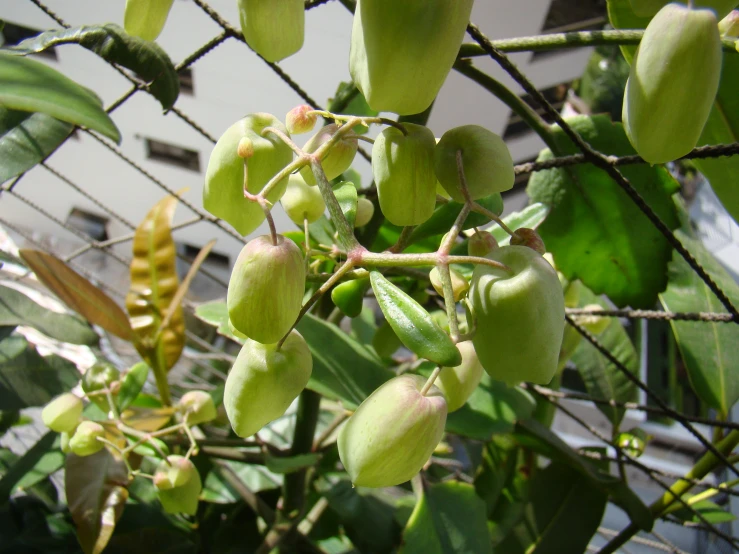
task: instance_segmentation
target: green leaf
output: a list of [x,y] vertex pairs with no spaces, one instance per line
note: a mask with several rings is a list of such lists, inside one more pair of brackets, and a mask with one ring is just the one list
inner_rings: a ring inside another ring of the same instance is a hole
[[[693,389],[701,400],[726,415],[739,398],[739,351],[736,347],[739,342],[739,326],[733,323],[693,321],[670,321],[672,328]],[[680,255],[675,253],[669,267],[668,289],[659,297],[665,310],[673,312],[711,312],[726,313],[726,309]],[[682,230],[677,230],[676,236],[706,270],[717,284],[727,295],[735,306],[739,305],[739,288],[732,278],[706,249],[698,239]]]
[[352,183],[345,182],[341,182],[334,187],[334,193],[338,201],[342,211],[347,219],[351,227],[353,228],[357,210],[357,191],[355,187]]
[[[249,489],[255,493],[268,490],[281,488],[283,476],[272,472],[264,466],[246,464],[239,462],[227,461],[226,463]],[[219,473],[217,469],[213,469],[206,477],[200,499],[207,502],[223,504],[238,502],[242,500],[238,493],[233,488]]]
[[267,455],[265,461],[267,469],[276,474],[283,474],[290,473],[316,465],[321,458],[321,455],[317,453],[308,453],[300,455],[286,457],[280,456]]
[[245,339],[236,335],[233,328],[229,323],[229,318],[227,305],[225,301],[218,300],[198,305],[195,309],[195,316],[202,321],[217,328],[218,333],[242,345]]
[[32,327],[53,339],[74,344],[91,345],[98,343],[98,336],[88,324],[76,316],[58,313],[45,308],[18,290],[0,285],[0,325],[23,325]]
[[[571,359],[576,366],[585,384],[588,394],[596,398],[606,400],[614,400],[621,403],[636,401],[638,391],[636,385],[621,371],[592,345],[589,341],[583,340],[579,344]],[[608,327],[595,338],[634,375],[638,375],[639,367],[638,355],[624,327],[617,318],[609,318]],[[610,310],[610,306],[581,283],[577,281],[569,285],[579,287],[579,307],[596,304]],[[596,403],[597,408],[616,426],[622,421],[626,409]]]
[[355,408],[380,385],[394,376],[393,372],[383,366],[377,358],[371,354],[369,350],[337,327],[315,317],[307,313],[298,324],[297,329],[306,340],[313,356],[313,369],[308,388],[332,399],[344,401],[349,409]]
[[[464,204],[452,201],[450,201],[437,207],[431,217],[426,221],[415,228],[412,233],[410,239],[411,243],[420,241],[426,238],[448,232],[458,216]],[[499,192],[476,201],[481,205],[497,215],[501,214],[503,210],[503,201]],[[463,225],[462,229],[464,230],[488,224],[490,219],[480,214],[472,212],[468,215]]]
[[[730,522],[736,520],[736,516],[722,508],[710,500],[704,500],[691,504],[691,507],[700,514],[710,523],[715,525]],[[705,523],[692,511],[680,504],[680,509],[672,513],[674,516],[683,521],[699,524]],[[690,499],[692,495],[684,495],[683,497],[686,501]]]
[[50,431],[44,435],[28,450],[8,467],[2,468],[2,477],[0,481],[0,504],[6,502],[15,489],[28,489],[57,471],[64,465],[64,455],[60,450],[53,448],[58,435]]
[[69,136],[73,129],[73,125],[54,118],[46,114],[12,110],[0,106],[0,184],[29,170],[48,156]]
[[163,109],[168,110],[174,105],[179,93],[179,79],[174,66],[166,52],[158,44],[129,35],[118,25],[109,23],[102,25],[86,25],[80,27],[47,31],[24,41],[8,50],[24,55],[38,52],[64,44],[79,44],[109,62],[115,63],[133,71],[144,81],[149,83],[149,91],[161,104]]
[[[603,171],[590,164],[582,164],[574,167],[552,169],[535,173],[530,179],[527,191],[531,199],[551,206],[551,212],[538,230],[548,249],[553,255],[558,269],[571,281],[578,278],[596,294],[605,294],[619,307],[652,308],[659,292],[666,287],[666,267],[672,252],[669,243],[618,185]],[[636,190],[670,229],[677,228],[678,222],[671,196],[677,189],[677,183],[663,167],[640,164],[619,168]],[[604,116],[576,116],[567,120],[571,127],[595,149],[606,154],[621,156],[635,154],[621,126]],[[553,127],[552,134],[561,155],[579,153],[578,149],[558,127]],[[553,158],[551,151],[545,149],[539,157],[539,161]]]
[[429,486],[425,489],[412,514],[403,534],[404,543],[399,552],[403,554],[442,554],[450,552],[458,552],[488,554],[491,550],[491,543],[485,515],[485,503],[476,495],[474,486],[454,481],[450,481]]
[[65,488],[69,509],[77,528],[78,539],[85,554],[99,554],[105,548],[122,513],[128,496],[127,488],[128,478],[126,467],[122,461],[114,458],[106,447],[94,455],[79,457],[73,454],[68,454],[65,469]]
[[119,410],[125,410],[139,395],[146,381],[150,368],[145,362],[139,362],[129,369],[123,379],[117,400]]
[[20,336],[11,336],[0,342],[0,404],[4,410],[18,410],[35,406],[43,406],[56,396],[73,388],[79,381],[79,372],[74,364],[56,356],[41,357],[35,348]]
[[[549,207],[541,203],[533,203],[520,211],[509,214],[503,218],[503,222],[514,231],[522,227],[526,228],[537,229],[545,219],[550,211]],[[492,234],[496,239],[501,247],[510,244],[510,235],[501,228],[497,223],[492,223],[486,230]]]
[[81,86],[54,69],[38,61],[10,54],[3,50],[0,54],[0,82],[4,83],[0,91],[0,104],[8,109],[44,113],[61,120],[97,131],[119,144],[121,139],[120,133],[114,123],[103,109],[101,100],[91,91]]

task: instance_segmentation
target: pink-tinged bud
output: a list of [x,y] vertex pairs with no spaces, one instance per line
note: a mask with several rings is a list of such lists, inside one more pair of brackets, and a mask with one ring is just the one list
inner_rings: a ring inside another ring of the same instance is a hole
[[457,367],[443,367],[437,379],[436,384],[446,398],[449,413],[457,410],[465,404],[480,382],[484,371],[479,361],[472,342],[467,341],[456,344],[462,356],[462,363]]
[[78,397],[71,393],[65,393],[51,400],[44,408],[41,415],[43,423],[51,430],[57,432],[71,432],[76,428],[80,420],[83,408],[83,403]]
[[312,113],[315,109],[306,104],[303,104],[295,107],[286,114],[286,126],[290,134],[302,134],[312,131],[318,119],[318,113]]
[[513,246],[525,246],[537,252],[543,256],[546,252],[546,248],[544,242],[535,230],[528,228],[520,228],[515,231],[511,238],[510,243]]
[[719,22],[719,32],[722,37],[739,37],[739,10],[733,10]]
[[196,514],[200,492],[203,488],[200,476],[197,470],[190,460],[182,456],[173,455],[168,457],[166,462],[162,461],[157,468],[154,477],[154,484],[157,489],[157,495],[166,513],[184,513],[192,515]]
[[254,145],[252,141],[247,137],[242,137],[239,141],[237,148],[237,153],[240,158],[246,159],[251,158],[254,154]]
[[201,391],[189,391],[183,395],[178,404],[179,408],[187,417],[187,423],[191,425],[196,425],[214,420],[217,415],[216,409],[212,398],[207,392]]
[[468,253],[470,256],[485,257],[491,252],[499,247],[498,243],[494,236],[489,231],[477,231],[476,233],[469,237],[468,244]]
[[97,439],[104,437],[105,433],[103,426],[98,423],[91,421],[83,421],[78,426],[74,434],[69,441],[69,448],[71,452],[78,456],[89,456],[101,450],[105,445]]

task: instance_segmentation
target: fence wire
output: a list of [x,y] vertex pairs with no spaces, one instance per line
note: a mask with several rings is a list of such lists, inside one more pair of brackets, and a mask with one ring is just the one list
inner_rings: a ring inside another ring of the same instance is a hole
[[[678,313],[644,310],[610,310],[594,312],[581,309],[567,311],[567,323],[573,327],[651,400],[656,406],[600,399],[587,394],[554,390],[534,385],[525,385],[533,394],[551,404],[597,439],[616,451],[616,457],[583,451],[586,456],[596,457],[637,469],[665,491],[670,486],[661,479],[684,479],[703,489],[714,486],[708,479],[693,479],[648,467],[563,405],[563,401],[584,401],[669,417],[680,425],[724,464],[725,470],[739,476],[732,460],[717,450],[693,424],[700,424],[719,429],[738,430],[739,423],[683,415],[673,409],[626,367],[572,317],[592,313],[602,316],[635,319],[681,320],[705,322],[739,323],[739,313],[728,297],[634,188],[617,167],[645,162],[638,156],[609,156],[595,150],[578,135],[532,83],[510,60],[507,55],[474,24],[469,24],[468,32],[490,58],[506,71],[540,106],[546,115],[560,126],[582,153],[538,162],[523,163],[514,167],[517,175],[550,169],[590,163],[606,172],[625,192],[724,305],[728,313]],[[127,269],[131,260],[112,251],[111,247],[133,240],[133,231],[104,241],[96,241],[26,197],[20,190],[25,173],[4,184],[0,191],[15,198],[77,238],[83,245],[61,259],[117,299],[124,299],[127,293],[103,281],[78,261],[82,254],[98,250]],[[245,44],[242,34],[204,0],[193,1],[222,31],[183,59],[175,68],[179,70],[191,67],[225,42],[235,40]],[[232,361],[233,356],[187,330],[187,339],[207,352],[203,355],[186,348],[183,356],[195,367],[202,369],[212,379],[224,381],[226,375],[206,362],[213,359]],[[52,153],[41,163],[42,167],[64,184],[132,231],[137,226],[49,163]],[[199,207],[181,198],[181,202],[193,215],[172,227],[176,230],[207,222],[216,230],[244,243],[243,237],[219,220]],[[168,195],[176,195],[175,189],[156,177],[125,154],[115,145],[91,131],[83,130],[124,163]],[[126,70],[110,63],[132,86],[105,109],[110,114],[141,91],[149,93],[148,84]],[[678,501],[701,522],[694,525],[721,539],[732,548],[739,550],[739,541],[721,530],[679,496]],[[739,143],[698,147],[684,158],[692,159],[739,155]],[[262,59],[267,66],[306,103],[317,109],[324,109],[305,90],[280,67]],[[202,125],[176,105],[165,113],[178,118],[196,133],[214,144],[216,140]],[[683,552],[657,531],[650,533],[657,541],[638,536],[631,538],[633,543],[668,552]],[[0,225],[14,232],[36,248],[52,254],[49,248],[20,226],[0,218]],[[185,389],[212,385],[208,380],[191,371],[176,384]],[[69,28],[64,19],[39,0],[29,0],[59,26]],[[228,282],[202,267],[200,273],[226,292]],[[306,9],[316,8],[332,0],[307,0]],[[609,539],[616,535],[615,531],[601,527],[597,533]],[[720,492],[725,496],[739,496],[739,492],[730,489]],[[369,162],[370,156],[360,147],[360,154]],[[685,524],[668,516],[662,520]],[[183,261],[192,262],[189,257],[177,254]],[[186,307],[193,309],[192,303],[185,299]]]

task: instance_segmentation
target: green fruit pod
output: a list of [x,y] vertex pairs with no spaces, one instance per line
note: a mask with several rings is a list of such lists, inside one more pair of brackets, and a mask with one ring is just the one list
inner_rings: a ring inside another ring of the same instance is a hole
[[333,302],[341,311],[346,316],[352,318],[358,317],[361,313],[363,306],[363,299],[370,286],[370,279],[355,279],[341,283],[334,288],[331,293],[331,297]]
[[539,234],[535,230],[528,228],[520,228],[515,230],[510,240],[510,244],[513,245],[525,246],[532,249],[543,256],[546,252],[546,248],[544,243]]
[[375,140],[372,150],[372,170],[377,189],[380,207],[387,220],[399,226],[419,225],[432,216],[436,203],[436,178],[434,164],[435,139],[431,130],[424,126],[405,123],[406,136],[396,127],[386,127]]
[[126,0],[124,16],[124,30],[130,35],[135,36],[150,41],[154,41],[160,34],[166,22],[173,0]]
[[247,44],[268,62],[275,63],[296,53],[302,48],[304,41],[305,15],[304,0],[237,0],[242,33]]
[[497,192],[507,191],[513,187],[515,177],[513,161],[507,146],[500,136],[478,125],[466,125],[451,129],[442,136],[436,148],[435,159],[435,169],[438,180],[453,200],[460,202],[465,201],[461,188],[457,162],[457,152],[461,150],[465,179],[471,199],[475,200],[489,196]]
[[196,425],[214,420],[217,416],[215,405],[211,396],[206,391],[188,391],[183,395],[178,403],[178,407],[187,418],[188,425]]
[[193,515],[197,512],[199,498],[202,488],[202,483],[199,473],[192,462],[183,456],[173,455],[167,457],[167,461],[161,461],[154,475],[154,484],[157,489],[157,495],[163,508],[166,513],[182,513]]
[[[652,17],[662,9],[671,0],[630,0],[631,8],[637,16],[644,17]],[[737,0],[694,0],[693,5],[697,8],[709,8],[716,12],[718,18],[724,17],[734,8],[738,5]]]
[[91,421],[82,421],[77,427],[74,433],[70,438],[68,446],[72,453],[82,457],[94,454],[103,449],[104,444],[96,439],[104,437],[105,433],[104,427],[98,423]]
[[476,353],[483,367],[491,377],[512,385],[525,381],[540,384],[548,384],[556,371],[559,352],[562,343],[565,321],[564,295],[556,272],[542,256],[530,248],[522,246],[504,246],[490,253],[487,257],[506,265],[512,272],[486,265],[478,265],[473,272],[469,297],[477,328],[473,341]]
[[[262,132],[269,126],[287,134],[287,129],[279,120],[270,114],[262,113],[249,114],[231,126],[219,139],[211,154],[206,172],[203,194],[203,206],[211,214],[226,221],[240,233],[245,236],[256,230],[265,218],[262,208],[256,203],[244,198],[245,165],[247,169],[247,191],[252,194],[258,194],[270,180],[286,166],[292,162],[293,150],[273,134],[267,133],[263,137]],[[279,200],[286,190],[288,179],[287,175],[266,197],[273,204]],[[242,153],[249,155],[245,158],[239,156],[240,142],[242,146],[249,144],[249,149],[242,148]]]
[[377,271],[371,271],[370,278],[375,297],[387,321],[405,346],[420,357],[441,365],[455,366],[460,364],[462,360],[461,355],[454,343],[451,339],[422,306],[407,294],[395,286]]
[[[330,149],[327,154],[321,161],[321,165],[329,182],[339,176],[350,167],[355,157],[358,147],[358,143],[357,139],[349,138],[340,138]],[[313,153],[330,140],[333,135],[338,131],[339,126],[334,123],[322,127],[317,133],[310,138],[302,148],[305,153]],[[300,173],[307,184],[312,186],[316,185],[316,180],[314,175],[310,166],[306,166],[302,168]]]
[[306,386],[312,371],[312,357],[307,344],[303,338],[297,331],[293,330],[278,351],[275,344],[264,345],[252,340],[246,340],[227,378],[224,393],[224,405],[233,429],[239,437],[249,437],[258,431],[266,424],[282,416],[293,401]]
[[79,424],[83,409],[83,404],[80,398],[71,393],[64,393],[51,400],[43,409],[41,415],[43,423],[51,430],[60,433],[73,431]]
[[489,231],[477,231],[469,237],[468,244],[468,253],[470,256],[483,257],[487,256],[491,252],[500,247],[494,236]]
[[625,131],[636,152],[650,164],[667,163],[688,154],[696,145],[710,113],[718,89],[722,61],[721,42],[715,13],[707,9],[693,9],[674,3],[663,7],[648,25],[632,62],[624,96],[622,116]]
[[449,413],[456,411],[464,405],[481,381],[484,372],[471,341],[465,341],[457,345],[462,355],[462,363],[455,367],[443,367],[435,383],[445,396]]
[[342,428],[338,437],[339,456],[354,485],[366,487],[385,487],[397,485],[409,480],[421,470],[442,438],[447,414],[447,404],[442,393],[436,386],[432,386],[423,396],[421,392],[427,379],[417,375],[405,374],[389,380],[373,392],[358,408]]
[[312,223],[319,219],[324,213],[326,208],[323,198],[319,190],[315,187],[308,186],[300,174],[295,174],[290,176],[286,190],[280,201],[287,215],[294,223],[302,228],[306,219],[308,223]]
[[227,295],[227,306],[230,320],[235,328],[253,340],[266,344],[276,343],[288,332],[296,320],[301,308],[305,287],[305,266],[301,251],[293,242],[281,235],[277,235],[277,244],[273,246],[271,236],[264,235],[249,241],[242,250],[237,259],[230,278]]
[[99,362],[90,367],[84,374],[81,380],[81,388],[87,394],[89,399],[97,405],[103,412],[107,413],[110,409],[106,395],[102,394],[90,394],[108,388],[113,392],[112,387],[113,383],[120,380],[120,371],[111,364],[104,362]]
[[[469,288],[469,284],[462,274],[450,267],[450,274],[454,301],[459,302],[466,294]],[[443,287],[441,277],[439,270],[435,267],[430,271],[429,278],[433,287],[438,294],[443,297]]]
[[362,227],[370,222],[374,214],[374,204],[368,199],[360,196],[357,200],[357,207],[355,219],[355,227]]
[[409,115],[423,112],[432,104],[452,67],[460,48],[473,6],[473,0],[403,0],[358,0],[355,8],[350,51],[350,72],[353,80],[373,110],[394,112],[400,115]]

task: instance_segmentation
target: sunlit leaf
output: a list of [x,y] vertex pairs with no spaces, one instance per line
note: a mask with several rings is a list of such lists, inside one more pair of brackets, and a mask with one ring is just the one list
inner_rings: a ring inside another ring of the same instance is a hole
[[350,226],[353,228],[357,210],[357,191],[352,183],[343,182],[334,187],[334,193],[338,201],[342,211],[349,222]]
[[119,410],[124,410],[137,398],[145,383],[150,369],[148,365],[142,362],[139,362],[129,369],[123,378],[117,400]]
[[133,406],[125,410],[121,415],[123,422],[127,425],[141,431],[148,432],[152,432],[160,429],[166,425],[177,410],[173,407],[149,408],[144,408]]

